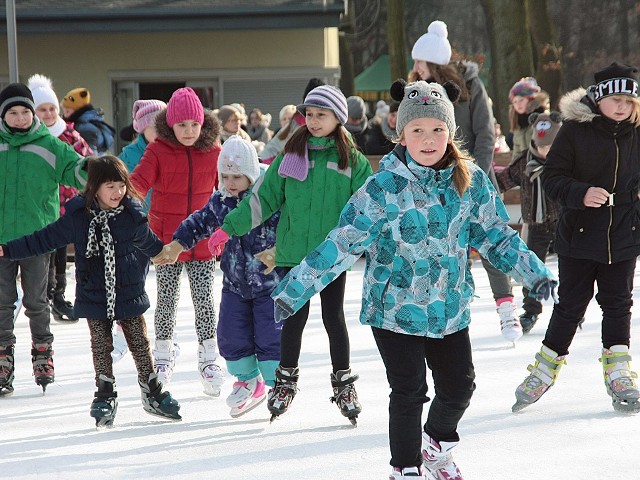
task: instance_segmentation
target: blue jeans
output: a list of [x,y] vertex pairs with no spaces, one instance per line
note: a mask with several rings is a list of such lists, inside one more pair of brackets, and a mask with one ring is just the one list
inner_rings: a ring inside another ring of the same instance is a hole
[[30,329],[33,343],[53,343],[53,336],[50,330],[50,311],[47,296],[47,283],[50,257],[50,253],[43,255],[21,260],[10,260],[0,256],[0,345],[15,344],[16,340],[14,333],[14,312],[17,295],[16,281],[19,268],[21,273],[21,283],[23,291],[23,305],[25,309],[25,313],[29,320]]
[[469,405],[475,386],[475,376],[468,328],[446,336],[442,340],[398,333],[374,327],[372,331],[383,361],[391,391],[389,405],[389,436],[392,466],[401,468],[422,465],[422,422],[423,404],[429,401],[427,394],[427,367],[432,371],[435,395],[431,404],[424,430],[430,437],[437,441],[459,441],[457,430],[458,424]]

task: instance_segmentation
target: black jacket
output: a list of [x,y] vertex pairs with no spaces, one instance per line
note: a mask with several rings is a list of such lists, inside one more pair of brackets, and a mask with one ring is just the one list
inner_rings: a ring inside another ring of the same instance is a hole
[[[542,178],[544,190],[550,198],[558,202],[562,207],[556,235],[555,249],[558,254],[574,258],[592,260],[603,263],[615,263],[632,258],[640,254],[640,202],[638,198],[640,183],[640,129],[629,122],[614,122],[601,115],[591,95],[582,88],[565,95],[559,104],[564,121],[548,155]],[[606,204],[598,208],[586,208],[582,200],[591,186],[601,187],[613,194],[613,207]]]

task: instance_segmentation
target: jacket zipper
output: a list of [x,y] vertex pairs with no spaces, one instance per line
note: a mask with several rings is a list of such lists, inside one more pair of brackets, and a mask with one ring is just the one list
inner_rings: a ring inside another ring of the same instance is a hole
[[[608,254],[608,263],[611,264],[612,263],[611,240],[610,236],[613,218],[613,205],[609,209],[610,218],[607,232]],[[611,194],[613,195],[615,191],[617,184],[617,177],[619,166],[619,146],[618,146],[616,134],[614,134],[614,142],[616,150],[616,159],[613,184]]]
[[[189,172],[188,179],[188,200],[186,216],[188,217],[192,211],[192,181],[193,177],[192,164],[192,159],[189,147],[186,147],[186,152],[188,159],[188,166],[189,164],[188,171]],[[195,247],[191,251],[191,261],[195,260]]]

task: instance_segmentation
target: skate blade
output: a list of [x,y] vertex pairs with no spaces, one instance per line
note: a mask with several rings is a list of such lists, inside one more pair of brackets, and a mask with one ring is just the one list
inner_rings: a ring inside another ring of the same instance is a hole
[[354,427],[357,427],[357,416],[353,416],[355,417],[348,417],[349,420]]
[[615,411],[620,413],[633,414],[640,413],[640,402],[636,401],[613,401],[612,404]]
[[182,417],[177,413],[173,414],[163,413],[159,413],[147,410],[143,410],[150,415],[167,420],[178,421],[182,420]]
[[253,403],[243,410],[236,414],[232,413],[229,414],[233,418],[238,418],[251,411],[261,404],[266,400],[266,396],[261,397],[257,402]]
[[520,411],[533,404],[529,403],[523,402],[516,401],[516,402],[512,407],[512,413],[515,413]]
[[13,388],[9,389],[4,387],[2,388],[0,388],[0,397],[7,397],[11,396],[14,392],[14,390]]
[[80,320],[78,318],[68,317],[68,318],[63,316],[53,315],[54,319],[57,323],[68,324],[76,323]]
[[270,418],[270,423],[273,423],[274,421],[274,420],[278,419],[280,415],[278,414],[272,414]]
[[96,429],[97,431],[101,431],[110,429],[114,428],[114,419],[106,420],[100,419],[102,420],[96,420]]

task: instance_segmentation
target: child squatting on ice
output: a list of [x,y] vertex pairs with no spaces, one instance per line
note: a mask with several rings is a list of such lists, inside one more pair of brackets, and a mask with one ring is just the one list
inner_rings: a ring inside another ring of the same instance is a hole
[[[358,151],[343,125],[347,120],[347,102],[341,91],[333,86],[320,85],[306,95],[304,103],[297,107],[299,112],[305,115],[306,125],[298,128],[263,176],[257,181],[249,195],[225,217],[223,224],[210,238],[210,247],[224,243],[232,236],[241,236],[266,221],[280,209],[281,215],[277,228],[275,264],[288,270],[297,265],[306,255],[323,241],[327,234],[337,223],[341,210],[354,192],[360,188],[372,172],[368,159]],[[334,395],[330,398],[336,403],[342,414],[354,424],[361,409],[353,384],[359,376],[351,373],[349,337],[343,309],[346,275],[343,271],[321,294],[322,319],[329,340],[332,369],[330,377]],[[298,365],[303,331],[309,315],[309,301],[300,305],[299,311],[285,322],[282,329],[280,363],[276,371],[276,385],[268,394],[268,407],[273,420],[287,411],[296,394],[299,375]]]
[[[280,214],[276,213],[265,222],[244,235],[231,237],[221,254],[220,266],[224,274],[218,325],[218,345],[221,356],[225,358],[228,371],[237,378],[227,402],[232,417],[239,417],[262,403],[266,397],[265,384],[272,388],[275,384],[275,372],[280,359],[280,339],[282,324],[274,322],[274,304],[270,295],[284,275],[283,268],[274,268],[276,228]],[[228,138],[223,145],[218,161],[219,190],[213,193],[206,206],[192,214],[180,224],[173,236],[173,241],[164,247],[163,253],[153,260],[156,265],[173,263],[183,251],[192,248],[200,241],[210,236],[223,222],[227,214],[238,206],[239,202],[249,194],[249,190],[261,175],[256,149],[250,142],[236,135]]]
[[[389,408],[389,432],[392,472],[389,480],[420,477],[429,472],[434,478],[460,480],[462,475],[453,461],[451,451],[459,442],[457,426],[469,404],[475,385],[468,326],[474,287],[468,262],[469,247],[476,248],[499,269],[512,275],[540,299],[548,299],[557,284],[551,273],[509,226],[506,209],[485,173],[461,153],[453,139],[456,128],[453,104],[459,93],[458,85],[448,82],[443,85],[423,81],[407,84],[401,79],[391,86],[392,97],[400,102],[397,121],[400,144],[381,161],[379,168],[351,198],[341,213],[338,224],[323,242],[290,271],[274,292],[277,320],[285,320],[365,254],[366,260],[360,322],[371,327],[384,364],[391,389]],[[426,422],[422,427],[423,404],[427,402],[427,366],[432,370],[435,393]]]
[[87,319],[91,340],[91,345],[97,390],[89,412],[98,427],[112,427],[117,410],[117,396],[112,368],[112,330],[114,321],[119,320],[137,369],[144,410],[151,414],[180,421],[180,406],[170,393],[162,390],[162,386],[153,370],[153,363],[143,315],[150,305],[145,288],[149,259],[162,251],[162,243],[150,229],[140,201],[142,197],[132,188],[126,166],[116,157],[108,155],[88,160],[88,179],[83,193],[67,202],[64,216],[35,233],[12,240],[0,247],[0,255],[13,260],[41,255],[68,244],[75,244],[76,288],[74,315]]
[[615,62],[594,74],[595,84],[586,89],[578,89],[566,94],[559,102],[564,121],[547,157],[542,177],[542,186],[547,196],[561,206],[554,246],[558,256],[559,288],[559,302],[554,307],[540,352],[536,354],[534,364],[527,367],[530,373],[517,388],[513,411],[518,411],[537,401],[555,383],[577,329],[594,294],[594,283],[598,291],[595,297],[602,310],[602,343],[601,360],[606,390],[616,411],[640,412],[640,394],[635,381],[636,373],[631,370],[629,354],[633,281],[640,244],[640,100],[638,96],[638,68]]
[[[217,160],[220,150],[219,137],[220,125],[209,111],[205,111],[199,98],[193,89],[186,87],[175,90],[165,110],[158,113],[155,118],[157,138],[147,146],[140,161],[131,176],[132,183],[143,196],[152,188],[149,222],[152,231],[166,244],[172,241],[175,230],[188,215],[205,206],[212,193],[218,186]],[[217,322],[213,290],[215,271],[215,259],[207,247],[207,243],[204,239],[188,252],[182,253],[175,264],[160,265],[156,268],[157,292],[157,303],[154,315],[155,334],[154,365],[156,372],[163,383],[170,383],[178,351],[173,339],[180,291],[181,277],[183,269],[187,271],[194,310],[196,335],[198,340],[198,369],[205,394],[218,397],[225,378],[223,370],[217,363],[218,353],[216,336]]]

